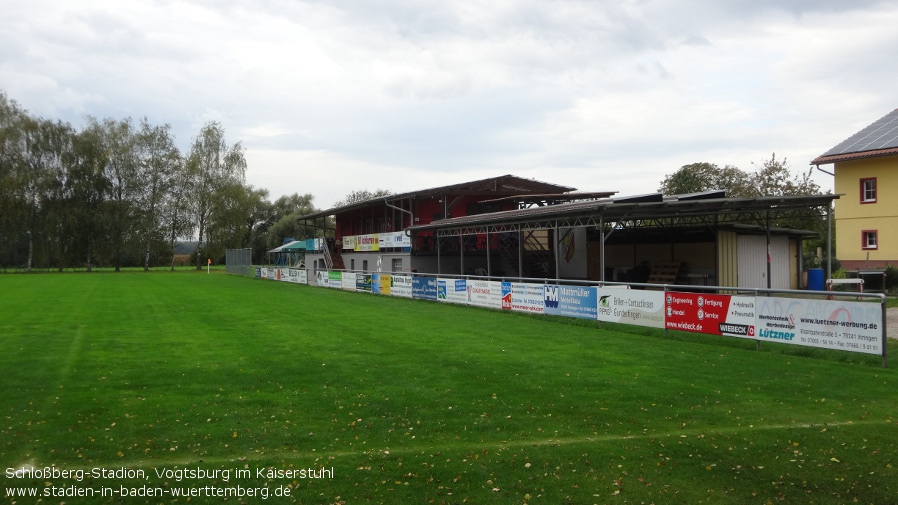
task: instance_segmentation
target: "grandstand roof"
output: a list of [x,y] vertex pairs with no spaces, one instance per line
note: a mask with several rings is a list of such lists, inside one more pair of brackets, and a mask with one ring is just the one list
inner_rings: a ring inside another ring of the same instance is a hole
[[512,175],[503,176],[490,178],[445,186],[441,186],[409,192],[387,195],[332,208],[301,216],[297,219],[314,219],[333,215],[344,212],[367,207],[373,204],[388,201],[395,201],[412,198],[441,195],[468,195],[498,198],[507,196],[540,195],[561,195],[575,190],[576,188],[523,178]]
[[626,223],[626,227],[645,227],[663,224],[730,223],[745,221],[759,223],[764,221],[768,213],[774,218],[781,217],[806,216],[829,206],[840,195],[775,196],[752,198],[725,198],[720,191],[698,194],[665,196],[659,193],[562,204],[444,219],[409,228],[414,231],[433,230],[442,235],[511,231],[515,230],[559,227],[598,226],[600,222],[609,223]]

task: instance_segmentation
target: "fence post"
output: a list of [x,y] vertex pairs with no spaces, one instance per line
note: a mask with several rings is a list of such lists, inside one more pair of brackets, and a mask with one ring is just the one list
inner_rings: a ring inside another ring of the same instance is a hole
[[887,298],[885,295],[881,295],[882,327],[882,337],[881,341],[882,349],[882,364],[883,368],[888,368],[887,353],[887,338],[888,340],[887,331]]

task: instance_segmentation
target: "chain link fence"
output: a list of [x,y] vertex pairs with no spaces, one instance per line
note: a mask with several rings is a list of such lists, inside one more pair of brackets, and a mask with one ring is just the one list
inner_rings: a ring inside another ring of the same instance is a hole
[[240,275],[250,277],[255,276],[255,271],[252,264],[252,251],[249,247],[244,249],[230,249],[226,250],[226,272],[230,274]]

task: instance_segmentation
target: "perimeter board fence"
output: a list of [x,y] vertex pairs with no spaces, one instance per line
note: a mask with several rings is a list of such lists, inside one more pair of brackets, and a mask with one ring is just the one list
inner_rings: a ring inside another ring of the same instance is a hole
[[320,270],[255,266],[252,270],[256,278],[373,294],[460,304],[502,310],[580,318],[605,322],[739,338],[754,340],[758,348],[765,341],[882,356],[883,367],[887,367],[886,322],[886,298],[884,294],[736,288],[721,286],[700,286],[602,282],[553,279],[507,278],[499,280],[483,276],[445,276],[417,273],[366,273],[342,270]]

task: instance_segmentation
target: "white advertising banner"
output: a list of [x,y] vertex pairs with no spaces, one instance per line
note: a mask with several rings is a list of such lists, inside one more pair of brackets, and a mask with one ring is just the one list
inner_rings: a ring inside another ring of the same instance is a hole
[[467,285],[468,303],[476,306],[499,309],[502,309],[502,297],[501,282],[497,281],[475,280],[468,280]]
[[393,296],[408,298],[412,298],[412,291],[413,277],[408,275],[401,275],[393,274],[391,277],[391,281],[390,294]]
[[341,279],[341,288],[345,290],[356,291],[357,275],[355,272],[342,272]]
[[301,269],[297,269],[287,268],[282,274],[281,280],[284,281],[294,283],[305,283],[305,270]]
[[767,297],[758,296],[756,300],[756,339],[763,341],[770,341],[879,355],[883,353],[882,344],[882,309],[880,303]]
[[440,301],[463,304],[467,304],[467,287],[465,279],[438,279],[437,290],[437,299]]
[[611,287],[606,286],[597,288],[597,320],[602,321],[658,328],[664,328],[664,291],[639,290]]
[[520,312],[541,314],[545,312],[544,293],[544,289],[542,284],[523,283],[511,283],[511,310]]
[[379,234],[379,248],[409,248],[411,245],[411,237],[402,231],[398,232],[383,233]]

